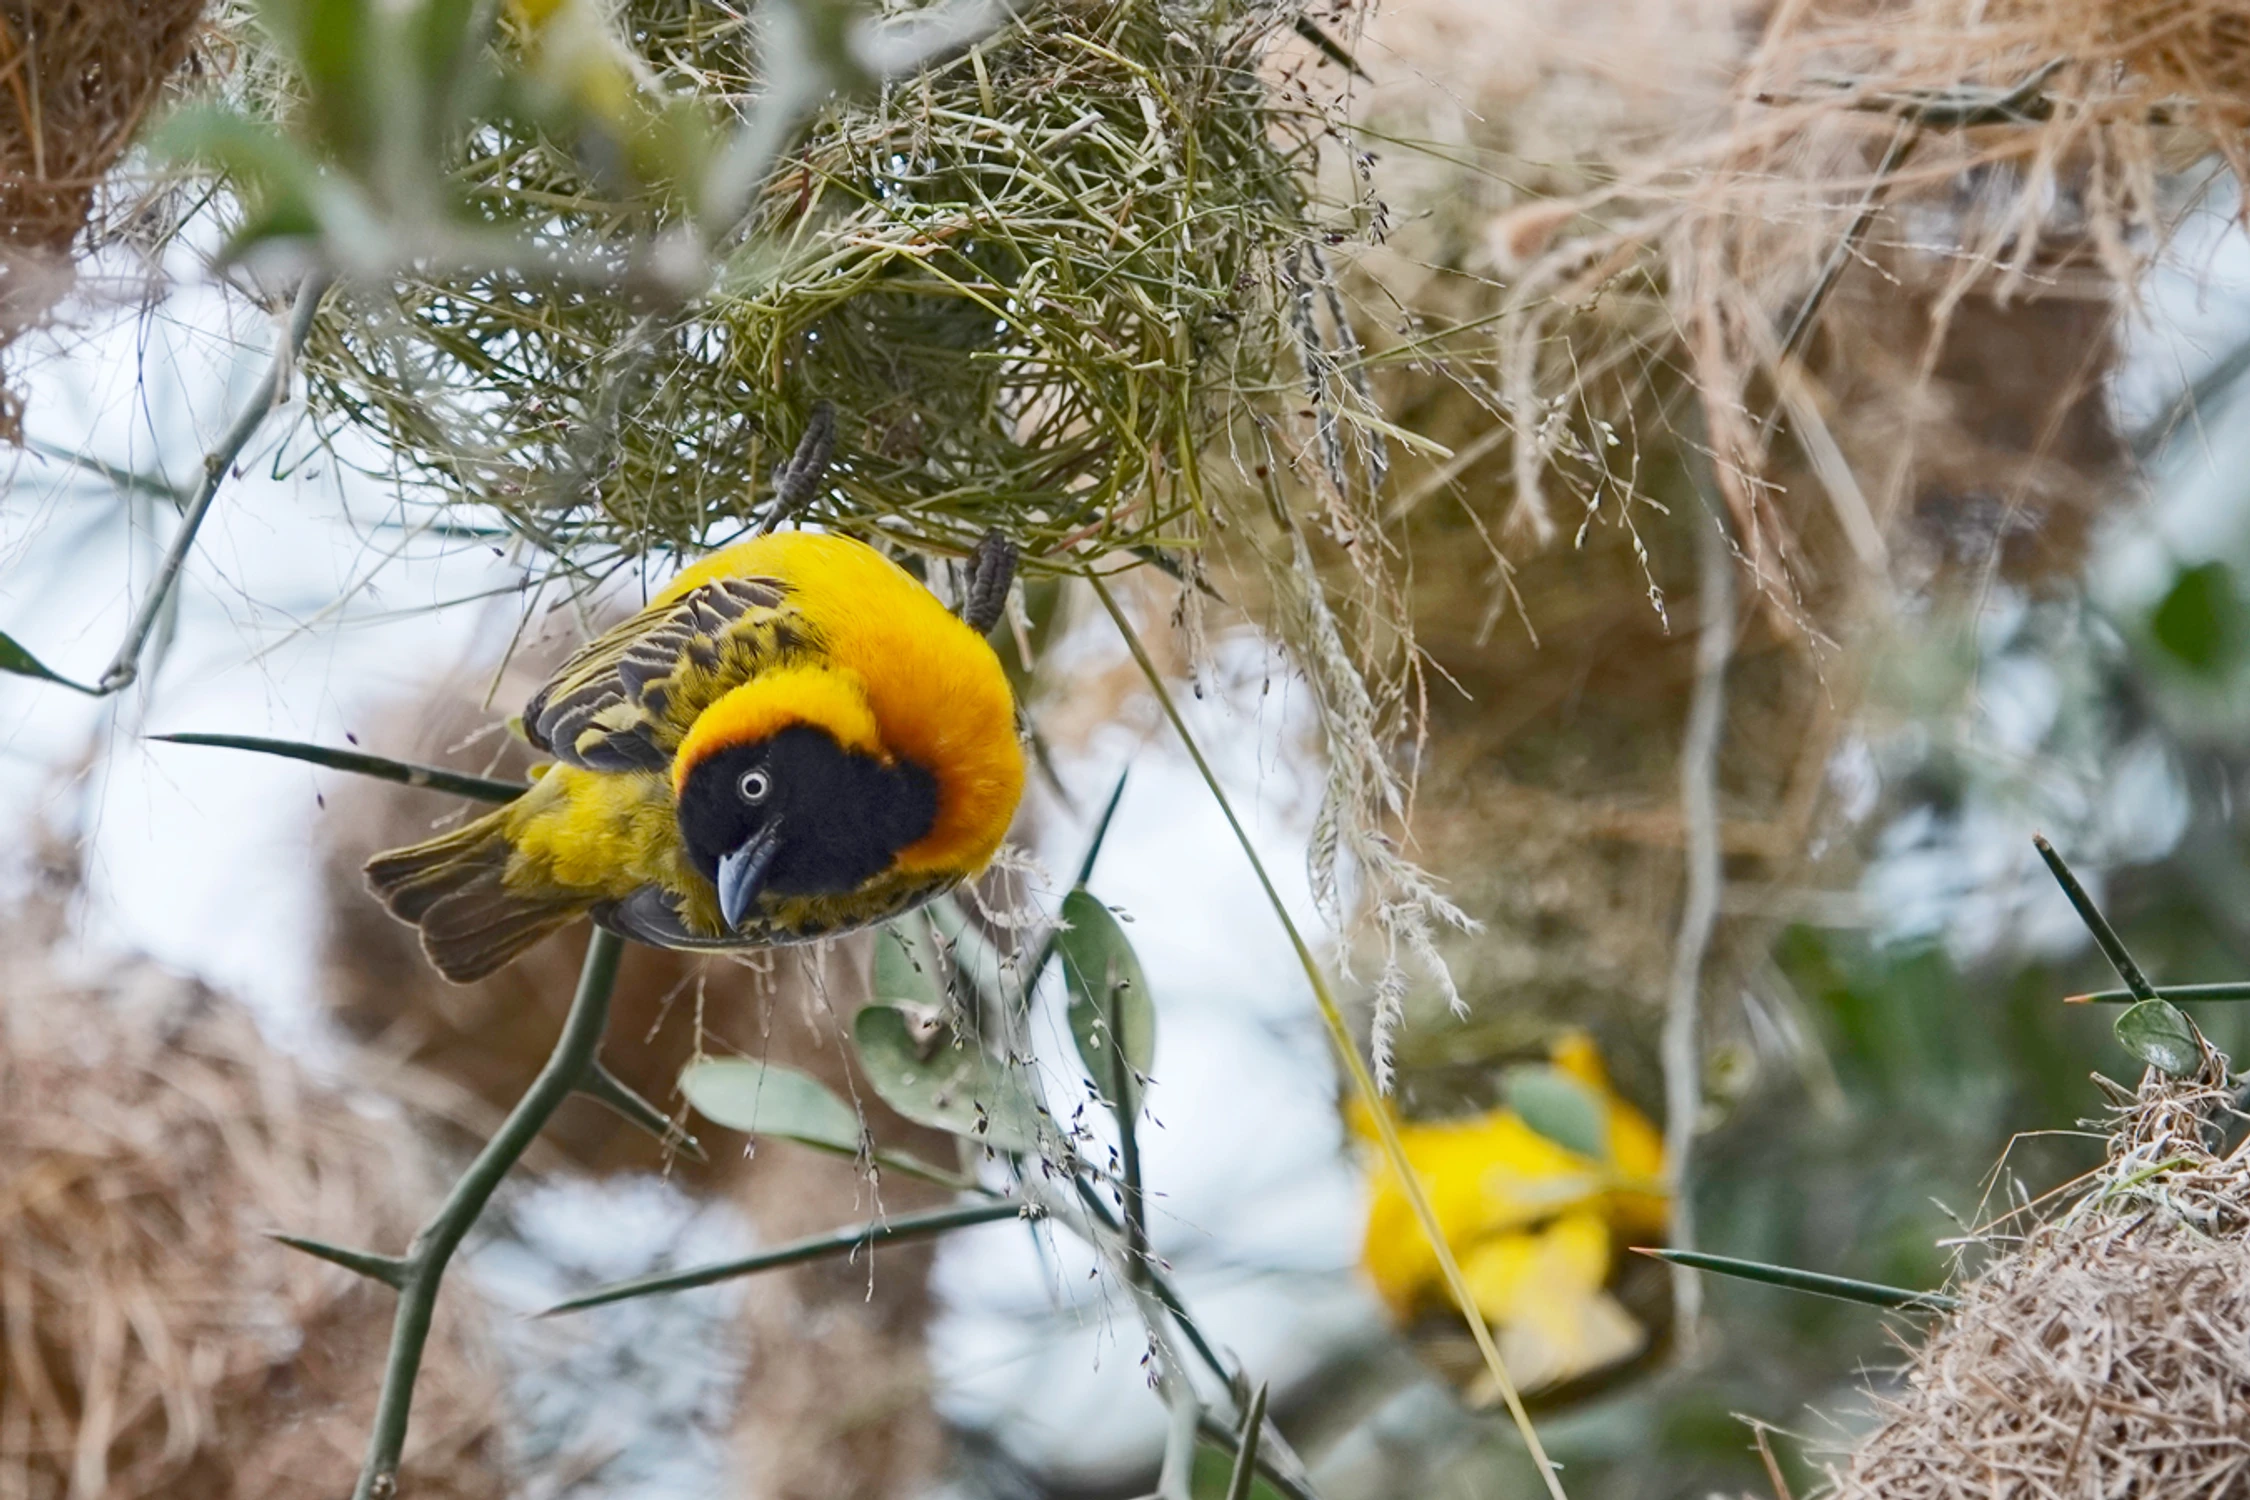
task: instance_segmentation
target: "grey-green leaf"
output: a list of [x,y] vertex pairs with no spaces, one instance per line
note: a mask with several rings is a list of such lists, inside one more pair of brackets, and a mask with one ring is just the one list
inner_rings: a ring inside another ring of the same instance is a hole
[[892,1109],[909,1120],[1009,1152],[1028,1152],[1038,1149],[1040,1114],[1025,1083],[1005,1064],[941,1026],[932,1031],[896,1004],[874,1003],[860,1010],[852,1029],[864,1071],[875,1090]]
[[776,1137],[848,1154],[859,1151],[862,1133],[860,1119],[851,1106],[820,1082],[790,1067],[751,1059],[719,1059],[692,1063],[681,1075],[680,1086],[693,1107],[715,1123],[751,1134]]
[[1607,1107],[1596,1091],[1563,1070],[1550,1065],[1534,1064],[1509,1069],[1504,1079],[1505,1102],[1534,1131],[1569,1150],[1597,1161],[1608,1161],[1610,1154]]
[[2139,1059],[2174,1077],[2192,1073],[2201,1063],[2201,1051],[2190,1023],[2179,1009],[2164,999],[2153,999],[2134,1004],[2119,1015],[2113,1027],[2118,1041]]
[[1155,1010],[1139,960],[1115,915],[1082,887],[1066,896],[1061,913],[1068,926],[1056,939],[1069,998],[1068,1019],[1080,1055],[1097,1087],[1107,1094],[1119,1089],[1117,1066],[1121,1054],[1126,1070],[1122,1085],[1127,1098],[1113,1101],[1138,1111],[1143,1082],[1153,1066],[1156,1030]]
[[6,633],[0,633],[0,672],[47,681],[84,693],[91,693],[90,689],[53,671]]

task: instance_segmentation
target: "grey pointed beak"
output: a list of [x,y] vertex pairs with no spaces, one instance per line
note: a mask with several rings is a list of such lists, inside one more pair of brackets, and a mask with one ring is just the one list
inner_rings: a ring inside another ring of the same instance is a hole
[[769,825],[740,847],[723,856],[719,862],[716,883],[722,916],[729,931],[739,931],[746,917],[754,908],[778,852],[780,828],[778,822]]

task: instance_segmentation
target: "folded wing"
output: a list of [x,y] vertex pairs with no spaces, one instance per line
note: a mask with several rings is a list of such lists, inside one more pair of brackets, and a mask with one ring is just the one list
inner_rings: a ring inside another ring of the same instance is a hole
[[568,659],[526,705],[523,721],[530,742],[564,761],[598,771],[663,770],[698,715],[722,694],[798,654],[809,644],[803,623],[788,601],[789,586],[770,576],[711,579],[675,598],[661,601],[594,639]]

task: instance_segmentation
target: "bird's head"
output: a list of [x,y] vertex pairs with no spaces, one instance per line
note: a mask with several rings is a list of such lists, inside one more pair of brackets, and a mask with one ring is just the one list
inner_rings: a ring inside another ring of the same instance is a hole
[[716,888],[727,929],[739,930],[764,897],[840,894],[855,890],[890,867],[899,851],[929,833],[938,812],[938,783],[928,770],[887,751],[860,681],[850,673],[816,666],[766,672],[724,696],[701,714],[678,750],[672,770],[678,823],[690,860]]

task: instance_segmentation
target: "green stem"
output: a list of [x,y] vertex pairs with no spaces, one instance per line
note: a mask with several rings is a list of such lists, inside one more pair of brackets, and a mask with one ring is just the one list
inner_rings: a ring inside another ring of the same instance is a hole
[[582,1087],[595,1061],[607,1019],[624,940],[598,926],[592,934],[574,999],[555,1047],[533,1084],[460,1178],[410,1247],[369,1449],[352,1500],[394,1500],[412,1400],[438,1294],[449,1261],[501,1182],[565,1099]]

